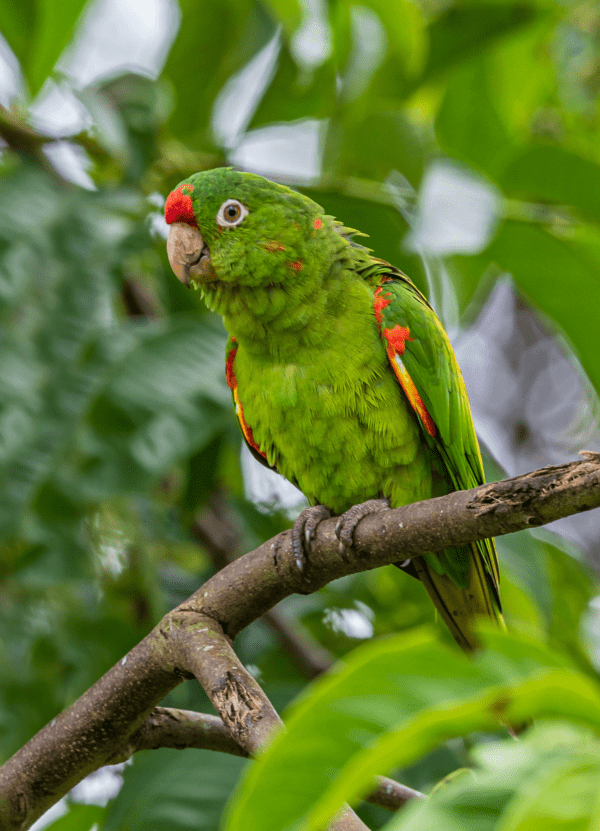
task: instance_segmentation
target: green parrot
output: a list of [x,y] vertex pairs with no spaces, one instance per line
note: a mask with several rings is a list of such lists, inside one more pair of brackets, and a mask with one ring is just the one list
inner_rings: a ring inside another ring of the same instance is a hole
[[[483,467],[463,379],[445,331],[430,305],[405,274],[354,241],[358,232],[343,226],[308,197],[254,174],[219,168],[191,175],[168,195],[165,207],[166,222],[170,225],[167,250],[174,273],[185,285],[200,289],[207,307],[221,315],[229,335],[225,369],[243,436],[255,458],[296,484],[311,504],[293,524],[293,547],[301,569],[320,520],[331,515],[341,515],[336,532],[342,546],[351,546],[355,525],[364,515],[484,483]],[[497,556],[492,539],[412,559],[398,566],[420,579],[457,643],[467,651],[476,646],[471,623],[481,615],[502,623]]]

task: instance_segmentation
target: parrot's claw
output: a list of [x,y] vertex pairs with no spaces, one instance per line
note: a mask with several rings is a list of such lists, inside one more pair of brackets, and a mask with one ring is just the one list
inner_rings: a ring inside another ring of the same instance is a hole
[[296,519],[292,529],[292,549],[295,562],[299,570],[303,571],[307,556],[316,534],[317,527],[322,521],[331,517],[331,512],[324,505],[318,505],[305,508]]
[[352,548],[354,531],[360,520],[369,515],[383,512],[388,510],[390,506],[388,499],[372,499],[362,503],[355,505],[339,517],[335,530],[335,533],[339,541],[339,552],[343,557],[348,549]]

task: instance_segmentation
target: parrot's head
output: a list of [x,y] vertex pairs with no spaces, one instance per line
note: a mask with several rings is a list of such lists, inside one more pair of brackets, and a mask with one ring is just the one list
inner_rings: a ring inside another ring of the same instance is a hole
[[250,289],[271,288],[297,280],[312,247],[309,242],[330,218],[323,216],[323,209],[308,198],[286,187],[269,181],[257,175],[223,167],[194,174],[186,179],[171,192],[165,203],[165,219],[170,226],[167,247],[170,264],[178,279],[187,286],[202,287],[205,295],[216,289],[218,283],[222,289],[244,286]]

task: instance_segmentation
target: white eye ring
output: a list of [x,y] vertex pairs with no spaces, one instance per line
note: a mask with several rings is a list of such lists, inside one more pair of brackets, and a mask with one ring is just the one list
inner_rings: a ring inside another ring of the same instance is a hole
[[250,212],[242,203],[235,199],[228,199],[220,207],[216,217],[216,221],[220,226],[229,227],[234,227],[240,224]]

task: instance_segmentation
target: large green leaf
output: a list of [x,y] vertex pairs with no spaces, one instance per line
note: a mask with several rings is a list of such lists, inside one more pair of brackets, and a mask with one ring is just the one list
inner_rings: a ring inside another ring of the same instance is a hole
[[389,53],[402,68],[403,73],[408,77],[414,77],[421,71],[424,65],[427,51],[427,38],[422,11],[417,4],[413,3],[409,0],[365,0],[363,5],[375,12],[383,24],[388,42]]
[[[251,768],[232,808],[226,831],[260,829],[264,831],[319,827],[345,799],[353,799],[369,790],[374,776],[398,765],[407,765],[436,746],[445,738],[476,730],[497,728],[499,719],[521,723],[530,712],[566,715],[587,720],[600,732],[600,692],[589,679],[569,668],[568,659],[525,637],[496,632],[488,635],[489,648],[476,661],[438,644],[427,631],[379,641],[354,652],[344,667],[316,683],[311,694],[293,708],[286,722],[287,730]],[[269,793],[270,814],[265,817],[263,807]]]
[[263,0],[264,4],[270,11],[272,16],[282,27],[285,34],[288,39],[294,34],[302,19],[302,5],[296,0]]
[[385,826],[385,831],[413,831],[438,828],[460,831],[466,827],[475,831],[536,831],[540,829],[587,831],[598,826],[598,791],[600,776],[600,749],[585,731],[564,722],[542,721],[517,743],[507,740],[479,746],[473,753],[476,769],[441,785],[428,801],[406,807]]

